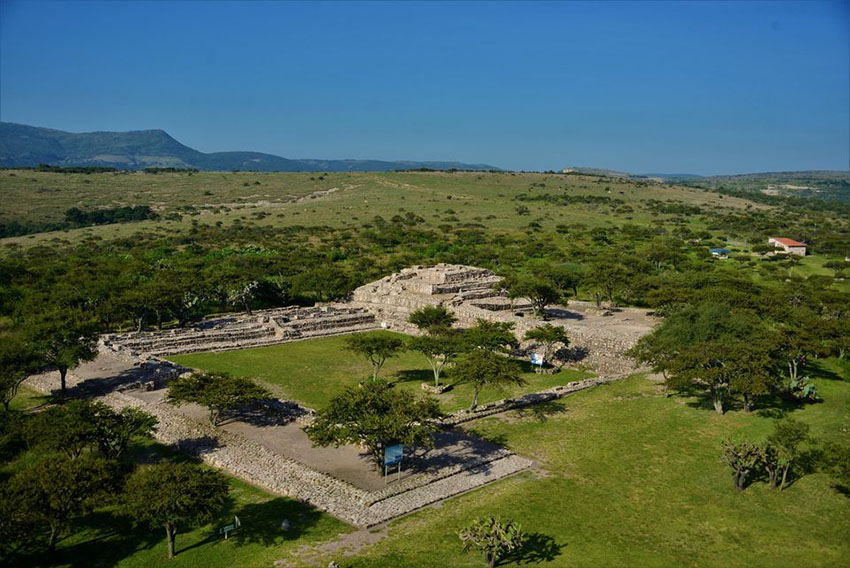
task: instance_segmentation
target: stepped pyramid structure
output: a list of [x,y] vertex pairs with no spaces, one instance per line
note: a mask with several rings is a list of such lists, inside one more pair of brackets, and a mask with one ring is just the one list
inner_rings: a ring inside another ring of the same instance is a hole
[[426,306],[445,306],[455,313],[459,324],[464,327],[474,324],[477,318],[490,319],[497,312],[528,310],[531,305],[525,301],[512,301],[508,299],[506,293],[497,289],[502,279],[489,270],[470,266],[447,264],[439,264],[431,266],[414,266],[358,288],[353,293],[352,300],[349,305],[365,309],[374,314],[383,327],[413,332],[416,328],[406,321],[411,312]]

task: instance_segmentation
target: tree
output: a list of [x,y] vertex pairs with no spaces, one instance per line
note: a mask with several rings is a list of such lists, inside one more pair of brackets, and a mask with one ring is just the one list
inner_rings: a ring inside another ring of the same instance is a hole
[[0,334],[0,395],[5,410],[9,411],[11,402],[16,395],[21,384],[29,375],[37,370],[38,359],[30,344],[24,341],[19,335],[7,334]]
[[453,369],[453,375],[457,381],[471,384],[474,390],[474,395],[470,410],[477,408],[480,391],[485,387],[490,387],[502,389],[510,385],[523,385],[526,381],[520,377],[520,369],[516,362],[500,354],[485,350],[473,350],[458,361]]
[[464,347],[462,337],[459,333],[447,329],[440,333],[432,335],[425,335],[413,338],[409,343],[408,347],[413,350],[422,353],[428,361],[434,374],[435,386],[439,386],[440,376],[443,368],[461,352]]
[[227,290],[227,301],[233,305],[241,307],[248,315],[252,315],[251,307],[251,303],[256,297],[259,287],[259,281],[255,280],[251,280],[238,283]]
[[[769,445],[775,449],[776,463],[781,471],[781,477],[778,481],[778,489],[782,492],[787,481],[787,476],[791,468],[799,458],[799,446],[808,439],[809,425],[790,417],[785,417],[774,423],[774,428],[767,440]],[[777,488],[777,482],[772,485]]]
[[338,446],[350,443],[365,445],[379,469],[383,461],[384,447],[394,444],[433,446],[433,436],[437,429],[436,421],[441,415],[438,403],[433,398],[425,396],[418,398],[408,391],[397,390],[383,380],[372,380],[347,389],[332,399],[327,407],[317,412],[315,422],[305,429],[312,442],[321,446]]
[[458,320],[455,316],[443,306],[425,306],[411,313],[408,317],[408,321],[417,326],[420,331],[432,334],[441,333],[452,326]]
[[69,459],[77,459],[84,455],[85,450],[94,444],[96,437],[95,414],[94,406],[90,402],[79,400],[71,400],[62,405],[50,407],[32,417],[24,423],[24,437],[29,447],[40,447],[48,451],[61,452]]
[[850,492],[850,400],[845,406],[845,423],[839,430],[839,438],[835,441],[829,440],[824,445],[824,454],[823,463],[825,471],[833,476],[838,483],[838,487],[845,492]]
[[124,509],[137,521],[163,527],[166,531],[168,547],[168,557],[172,559],[175,555],[175,539],[179,527],[198,527],[211,522],[224,506],[229,492],[228,480],[221,473],[190,463],[162,463],[151,466],[143,466],[131,475],[126,484],[124,495]]
[[775,338],[771,331],[748,312],[720,304],[705,302],[676,311],[664,320],[652,333],[642,337],[628,353],[639,362],[651,364],[653,371],[664,374],[666,386],[682,391],[707,391],[716,412],[723,415],[730,393],[741,393],[745,398],[745,406],[750,407],[753,397],[764,393],[774,381],[773,376],[766,371],[772,368],[770,358],[776,344]]
[[23,431],[24,439],[30,447],[38,447],[50,451],[60,452],[70,459],[77,459],[84,455],[87,449],[97,449],[103,458],[116,460],[122,457],[132,438],[151,438],[158,421],[155,417],[139,409],[128,407],[117,411],[102,403],[79,400],[72,400],[61,405],[49,407],[24,422]]
[[581,266],[577,264],[553,264],[548,258],[535,261],[531,261],[528,266],[534,273],[550,282],[554,285],[561,295],[561,301],[566,300],[570,295],[577,296],[578,292],[578,287],[582,279],[583,270]]
[[468,328],[464,334],[465,341],[471,349],[481,349],[479,350],[506,352],[519,346],[513,331],[514,324],[511,322],[492,322],[479,318],[475,326]]
[[488,564],[489,568],[493,568],[498,560],[508,553],[522,546],[525,536],[518,525],[509,519],[504,522],[492,516],[484,518],[478,518],[460,531],[459,536],[463,544],[464,553],[474,549],[481,552]]
[[98,402],[93,404],[94,408],[94,428],[93,437],[100,453],[106,459],[121,460],[131,440],[138,438],[152,438],[158,422],[158,418],[138,408],[126,407],[118,411]]
[[526,298],[531,302],[536,316],[546,318],[545,308],[549,305],[560,301],[562,297],[561,291],[551,282],[544,278],[534,276],[522,275],[517,275],[506,278],[501,285],[507,289],[509,298],[513,299],[522,298]]
[[747,442],[735,442],[728,440],[722,441],[722,460],[730,466],[734,470],[733,479],[736,490],[741,492],[746,486],[747,480],[751,472],[759,466],[761,459],[762,452],[760,447],[754,444]]
[[622,289],[629,276],[629,272],[615,256],[609,254],[598,258],[593,262],[585,277],[584,281],[594,289],[594,295],[597,307],[601,307],[602,300],[606,298],[609,302],[614,303],[617,292]]
[[569,339],[565,329],[560,326],[556,326],[547,323],[538,326],[527,331],[524,336],[525,340],[531,340],[543,344],[544,348],[544,361],[549,362],[555,345],[561,343],[565,348],[569,346]]
[[373,379],[377,379],[379,373],[386,360],[392,357],[396,356],[404,350],[404,342],[401,338],[386,334],[371,333],[367,334],[353,334],[345,338],[346,349],[358,354],[365,356],[373,366]]
[[25,327],[27,337],[44,365],[59,370],[61,391],[64,396],[66,390],[66,378],[68,370],[84,362],[93,360],[97,355],[98,326],[96,322],[84,311],[62,306],[50,309],[35,316]]
[[785,321],[779,327],[779,332],[781,339],[781,349],[777,349],[777,357],[784,361],[787,367],[789,383],[796,383],[799,379],[800,371],[804,369],[811,357],[822,354],[829,355],[824,349],[829,338],[822,336],[829,328],[823,319],[817,316],[807,309],[799,308],[785,309],[781,317]]
[[201,372],[177,378],[170,382],[166,400],[171,404],[178,406],[184,403],[196,403],[206,407],[209,411],[209,417],[211,425],[215,426],[219,425],[223,417],[228,415],[242,407],[260,402],[269,400],[273,398],[269,391],[245,377],[233,377],[225,373],[210,373]]
[[59,535],[66,530],[71,519],[90,510],[96,505],[102,505],[101,496],[113,494],[116,488],[118,473],[115,464],[90,455],[75,459],[62,456],[50,455],[35,464],[21,470],[9,481],[13,493],[31,517],[47,523],[49,527],[48,551],[53,551]]
[[319,266],[303,271],[293,279],[293,288],[295,292],[300,294],[313,293],[320,302],[341,298],[348,294],[352,288],[350,276],[345,270],[334,264],[323,262]]
[[0,540],[0,564],[9,565],[5,563],[12,555],[16,551],[28,545],[35,540],[35,536],[39,531],[38,521],[35,517],[35,512],[28,509],[20,497],[14,493],[10,483],[2,483],[0,487],[0,532],[3,536]]

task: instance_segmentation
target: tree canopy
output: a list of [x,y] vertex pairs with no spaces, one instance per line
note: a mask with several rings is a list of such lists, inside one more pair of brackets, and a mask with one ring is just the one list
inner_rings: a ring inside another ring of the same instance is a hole
[[179,405],[185,403],[196,403],[206,407],[209,412],[210,423],[214,426],[219,425],[222,420],[241,408],[253,404],[269,400],[273,397],[269,391],[248,378],[231,376],[225,373],[210,373],[201,372],[177,378],[170,382],[166,399],[170,404]]
[[411,313],[408,317],[408,321],[417,326],[420,331],[432,334],[442,332],[456,322],[457,318],[447,309],[443,306],[425,306]]
[[347,389],[332,399],[327,407],[318,411],[314,423],[305,429],[312,442],[321,446],[362,443],[366,446],[377,466],[382,465],[384,448],[393,444],[415,445],[433,447],[433,436],[437,429],[435,420],[441,416],[438,403],[433,398],[426,396],[416,397],[410,392],[393,388],[390,384],[380,380],[371,380]]
[[175,546],[176,534],[181,527],[197,527],[211,522],[224,507],[229,493],[229,483],[223,475],[213,470],[190,463],[162,463],[151,466],[142,466],[127,479],[124,495],[124,509],[136,520],[164,528],[166,532],[169,559],[176,555]]
[[377,379],[380,370],[388,359],[397,355],[403,351],[405,347],[405,343],[401,338],[381,333],[369,333],[365,334],[355,334],[347,336],[345,340],[347,349],[351,351],[367,358],[373,367],[373,379]]
[[546,323],[535,327],[527,331],[524,336],[524,339],[538,342],[544,346],[543,354],[545,362],[550,362],[552,356],[554,352],[554,346],[560,343],[565,348],[569,346],[570,342],[566,330],[561,326],[557,326]]
[[482,319],[478,319],[476,324],[465,331],[464,335],[465,341],[470,348],[498,352],[506,352],[519,346],[513,332],[514,324],[511,322],[493,322]]
[[39,359],[31,344],[25,341],[19,334],[7,333],[0,333],[0,398],[6,411],[9,410],[11,401],[15,397],[22,382],[31,374],[37,371],[39,366]]
[[13,476],[9,483],[25,517],[31,517],[34,521],[46,523],[49,528],[48,551],[54,551],[59,535],[66,530],[71,519],[103,504],[104,498],[116,492],[119,472],[114,463],[92,455],[88,455],[73,459],[66,456],[49,455],[42,457],[36,464],[31,464]]
[[458,330],[445,329],[441,332],[430,335],[425,335],[412,338],[408,344],[409,349],[422,353],[426,358],[433,371],[435,386],[439,386],[440,376],[444,367],[466,348],[462,333]]
[[469,352],[456,363],[453,371],[453,375],[457,381],[471,384],[474,391],[474,396],[469,410],[477,408],[480,391],[486,387],[501,389],[511,385],[522,385],[526,382],[520,375],[519,365],[514,361],[496,352],[480,349]]
[[505,521],[490,516],[485,518],[477,518],[459,532],[459,536],[463,544],[464,553],[474,549],[481,552],[490,568],[494,568],[497,562],[506,554],[522,546],[525,536],[518,524],[509,519]]
[[27,323],[25,329],[28,340],[45,366],[57,369],[60,374],[60,387],[63,395],[66,391],[66,376],[68,371],[83,362],[94,360],[97,354],[98,325],[91,316],[83,311],[64,306],[55,306],[45,311],[35,312]]
[[754,397],[768,392],[776,383],[772,356],[776,345],[776,338],[771,329],[745,310],[735,310],[724,304],[712,304],[707,302],[684,308],[669,316],[650,334],[641,338],[629,353],[640,362],[650,364],[654,371],[663,373],[668,387],[683,391],[707,391],[716,411],[722,415],[731,393],[740,393],[744,398],[747,409],[751,406]]

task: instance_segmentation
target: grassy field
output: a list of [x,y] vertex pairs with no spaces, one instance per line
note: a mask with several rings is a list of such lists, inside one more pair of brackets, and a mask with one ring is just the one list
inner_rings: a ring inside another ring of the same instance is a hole
[[[137,232],[185,230],[194,222],[231,224],[238,221],[262,226],[323,225],[338,228],[362,226],[376,216],[391,217],[411,210],[424,218],[426,226],[482,224],[508,232],[522,230],[535,221],[545,230],[553,230],[560,224],[582,223],[588,227],[601,227],[631,223],[649,225],[674,216],[649,210],[647,200],[698,206],[710,212],[745,211],[747,206],[761,208],[765,206],[699,189],[678,186],[575,175],[462,172],[332,173],[328,174],[220,172],[146,174],[142,173],[62,174],[27,171],[1,171],[0,192],[6,205],[0,213],[0,222],[55,222],[63,220],[65,210],[73,206],[85,210],[130,205],[149,205],[164,218],[160,220],[98,226],[4,239],[4,243],[36,244],[54,239],[76,242],[93,234],[104,239],[129,236]],[[611,198],[612,203],[572,203],[567,206],[540,201],[515,201],[516,196],[535,197],[543,194]],[[702,228],[704,222],[693,218],[693,228]],[[165,219],[174,213],[181,216],[181,220]],[[527,207],[527,212],[518,213],[519,206]]]
[[[371,366],[365,358],[346,350],[344,336],[337,336],[251,349],[213,353],[199,353],[168,357],[174,361],[194,368],[256,378],[280,396],[296,400],[311,408],[322,408],[335,395],[347,386],[352,386],[371,376]],[[424,356],[414,351],[407,351],[387,362],[379,375],[402,388],[419,393],[423,382],[433,383],[433,373]],[[480,398],[481,403],[529,392],[533,392],[590,376],[592,374],[571,370],[564,370],[552,375],[534,374],[526,364],[523,376],[529,384],[502,392],[492,389],[484,389]],[[452,380],[450,369],[441,374],[441,382],[452,385],[452,389],[438,396],[444,411],[449,412],[468,407],[473,399],[472,387],[467,384],[457,384]],[[392,334],[404,338],[408,336]]]
[[[574,395],[563,401],[563,408],[545,419],[504,415],[473,423],[474,430],[540,462],[540,471],[509,479],[399,521],[392,526],[389,537],[347,564],[354,567],[405,566],[483,566],[480,556],[462,554],[456,531],[476,516],[494,514],[515,519],[533,537],[536,544],[503,565],[600,566],[758,566],[785,567],[846,566],[850,553],[850,499],[833,489],[831,480],[820,472],[801,477],[781,494],[758,482],[738,494],[733,487],[730,468],[719,461],[719,440],[733,435],[762,440],[771,428],[771,411],[717,415],[689,399],[664,396],[659,385],[640,376]],[[810,424],[815,438],[830,439],[846,419],[850,382],[824,378],[816,380],[825,402],[794,411],[794,416]]]

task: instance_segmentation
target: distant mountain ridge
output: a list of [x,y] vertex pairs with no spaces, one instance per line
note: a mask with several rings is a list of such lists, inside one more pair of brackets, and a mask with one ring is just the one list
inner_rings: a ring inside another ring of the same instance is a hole
[[492,165],[442,161],[323,160],[319,159],[289,159],[266,153],[243,151],[204,153],[184,145],[162,130],[75,133],[0,121],[0,167],[25,167],[46,164],[56,166],[85,166],[114,167],[120,169],[141,169],[152,167],[192,168],[205,171],[229,171],[233,170],[297,172],[320,171],[332,172],[351,171],[386,171],[425,168],[440,170],[452,169],[475,170],[499,170]]

